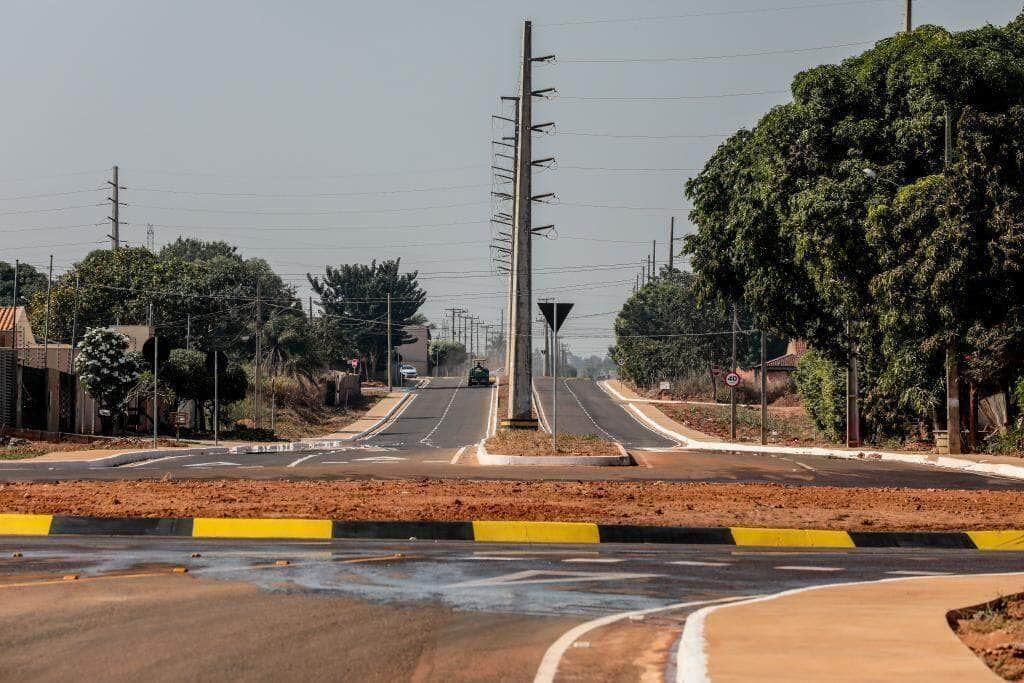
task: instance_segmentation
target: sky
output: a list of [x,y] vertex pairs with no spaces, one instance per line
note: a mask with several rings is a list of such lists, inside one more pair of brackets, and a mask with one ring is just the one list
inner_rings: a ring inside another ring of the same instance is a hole
[[[57,275],[90,250],[109,244],[107,182],[112,165],[120,166],[122,241],[145,246],[150,223],[156,247],[182,236],[227,240],[248,256],[263,257],[306,298],[306,273],[322,273],[325,265],[401,257],[404,269],[417,270],[429,298],[423,312],[439,326],[447,308],[458,307],[497,327],[504,304],[508,277],[495,273],[490,246],[492,140],[512,133],[490,117],[501,110],[500,96],[517,94],[523,20],[534,21],[534,55],[556,54],[556,63],[534,68],[534,88],[555,87],[558,97],[535,103],[534,121],[556,123],[554,134],[535,136],[534,158],[556,157],[558,167],[534,173],[534,193],[555,193],[555,204],[534,208],[534,225],[555,224],[557,234],[534,240],[535,295],[576,304],[561,336],[577,355],[603,354],[612,341],[611,325],[655,239],[657,263],[666,263],[669,220],[675,216],[677,237],[692,231],[682,187],[729,133],[754,124],[772,106],[786,102],[794,73],[856,54],[903,28],[903,0],[580,0],[509,2],[474,0],[354,2],[249,0],[150,2],[11,0],[0,28],[0,68],[4,92],[0,129],[6,133],[0,161],[0,261],[18,259],[44,268],[52,253]],[[938,24],[954,30],[1008,22],[1021,11],[1021,0],[915,0],[914,24]]]

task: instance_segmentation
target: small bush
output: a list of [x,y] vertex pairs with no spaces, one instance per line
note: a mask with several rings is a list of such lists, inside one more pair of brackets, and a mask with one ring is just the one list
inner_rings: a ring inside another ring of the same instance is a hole
[[833,441],[840,441],[845,433],[846,419],[845,390],[845,377],[842,369],[819,352],[811,350],[800,356],[795,375],[796,385],[804,406],[815,425],[822,435]]

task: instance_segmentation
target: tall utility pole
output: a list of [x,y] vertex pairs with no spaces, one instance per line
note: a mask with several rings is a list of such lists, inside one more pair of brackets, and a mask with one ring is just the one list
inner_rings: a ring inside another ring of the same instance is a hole
[[913,0],[905,0],[905,32],[913,32]]
[[846,441],[848,447],[857,447],[861,445],[859,406],[859,373],[858,346],[853,336],[850,322],[847,321],[848,360],[846,390],[847,396],[847,436]]
[[112,212],[110,217],[111,225],[111,232],[110,236],[112,249],[117,250],[120,246],[119,227],[120,229],[119,208],[122,204],[119,200],[119,169],[116,164],[112,169],[112,180],[107,182],[113,190],[109,199],[112,206]]
[[[731,372],[736,372],[737,368],[737,336],[738,320],[736,303],[732,305],[732,331],[731,340],[732,344],[731,353]],[[730,437],[732,441],[736,441],[737,399],[735,387],[730,387]]]
[[[959,393],[958,356],[957,345],[954,340],[947,345],[946,356],[948,454],[960,454],[962,450],[960,434],[960,416]],[[945,111],[945,150],[944,169],[947,176],[951,171],[953,160],[953,124],[951,107],[947,103]]]
[[760,436],[762,445],[767,445],[767,381],[766,348],[766,333],[762,330],[760,334],[760,348],[761,370],[760,385],[761,415]]
[[670,271],[674,269],[674,252],[675,244],[674,227],[675,219],[673,215],[670,220],[670,233],[668,245],[668,267]]
[[657,269],[656,254],[656,240],[652,240],[651,264],[652,264],[651,276],[654,278],[656,274]]
[[521,66],[516,138],[516,167],[513,211],[512,290],[509,391],[508,414],[508,427],[518,423],[534,426],[531,397],[532,386],[532,180],[532,23],[526,20],[523,30]]
[[256,281],[256,294],[255,317],[254,327],[255,331],[255,351],[254,374],[255,383],[254,390],[254,425],[258,430],[261,426],[262,422],[261,407],[261,299],[261,291],[260,280]]
[[12,306],[13,306],[12,314],[11,341],[11,348],[16,348],[17,326],[18,294],[19,284],[19,277],[20,261],[16,259],[14,273],[13,296]]
[[393,391],[392,366],[392,317],[391,292],[387,293],[387,379],[389,392]]

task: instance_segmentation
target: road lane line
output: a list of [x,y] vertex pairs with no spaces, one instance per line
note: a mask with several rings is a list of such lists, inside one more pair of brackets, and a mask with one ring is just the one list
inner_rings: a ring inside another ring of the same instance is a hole
[[449,464],[458,464],[460,458],[465,451],[468,446],[463,446],[457,451],[451,460]]
[[565,563],[583,563],[606,564],[620,563],[626,561],[621,558],[611,558],[591,557],[589,558],[569,558],[562,560]]
[[140,461],[123,465],[116,467],[123,468],[135,468],[150,465],[161,462],[189,457],[196,457],[191,455],[175,455],[161,458]]
[[445,420],[461,388],[461,385],[455,387],[455,389],[439,420],[427,435],[420,440],[419,443],[435,448],[438,446],[433,445],[429,440],[440,427]]
[[844,571],[844,568],[834,567],[806,566],[792,565],[786,565],[782,566],[778,566],[774,567],[775,570],[790,571],[822,572],[839,572]]
[[295,467],[304,462],[324,454],[318,452],[299,458],[287,465],[290,468]]
[[724,562],[700,561],[674,561],[667,563],[672,565],[709,567],[726,567],[731,566],[732,563]]
[[615,437],[597,423],[586,408],[584,406],[574,391],[570,387],[567,380],[563,378],[562,383],[586,416],[592,423],[595,427],[608,437],[612,442],[620,442],[620,440]]
[[542,660],[534,679],[534,683],[553,683],[561,660],[567,650],[569,650],[577,639],[593,630],[625,619],[629,619],[659,612],[675,610],[747,599],[748,595],[710,600],[706,600],[677,603],[655,608],[613,614],[586,622],[571,629],[564,634],[549,647]]

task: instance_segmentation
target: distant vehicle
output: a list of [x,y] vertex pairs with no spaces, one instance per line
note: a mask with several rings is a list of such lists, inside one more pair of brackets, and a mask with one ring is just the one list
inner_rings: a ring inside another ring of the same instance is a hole
[[477,361],[475,365],[469,370],[468,386],[490,386],[490,372],[487,368],[483,366],[482,361]]
[[399,367],[399,372],[401,376],[405,379],[415,379],[418,377],[418,373],[415,367],[411,365],[407,364],[401,364]]

